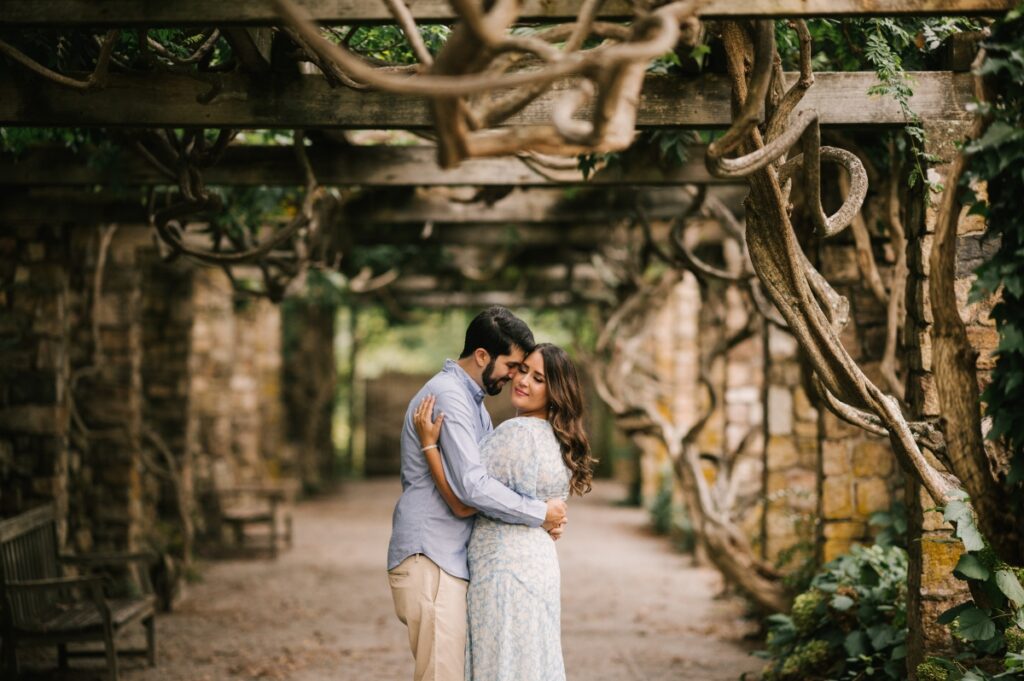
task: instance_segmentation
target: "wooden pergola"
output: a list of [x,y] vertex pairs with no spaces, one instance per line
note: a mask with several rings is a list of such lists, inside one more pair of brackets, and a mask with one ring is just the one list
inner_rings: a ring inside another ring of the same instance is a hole
[[[560,307],[607,302],[611,296],[594,257],[597,247],[630,245],[637,214],[643,212],[646,229],[663,238],[672,220],[693,206],[698,185],[739,215],[745,184],[715,171],[707,146],[694,146],[683,163],[668,169],[642,159],[597,169],[589,178],[573,167],[551,168],[529,152],[502,158],[471,158],[449,169],[437,160],[438,146],[353,145],[340,130],[408,130],[426,139],[436,123],[436,99],[336,86],[314,71],[286,72],[273,68],[269,27],[282,24],[271,3],[251,1],[211,2],[202,0],[8,0],[0,4],[0,27],[14,29],[46,27],[133,28],[215,26],[225,33],[238,57],[237,69],[214,73],[180,69],[146,73],[110,72],[101,87],[68,88],[15,67],[0,72],[0,126],[101,128],[125,132],[137,129],[288,129],[305,131],[309,168],[288,148],[265,145],[231,145],[217,164],[202,170],[206,185],[228,187],[300,187],[314,174],[317,186],[351,192],[327,229],[344,236],[346,246],[419,247],[424,268],[413,262],[386,288],[390,301],[423,308],[478,307],[489,304]],[[50,147],[35,149],[17,159],[0,158],[0,221],[6,224],[148,222],[152,212],[142,199],[143,189],[173,193],[174,180],[127,147],[102,168],[88,162],[88,155]],[[914,125],[949,128],[940,138],[948,151],[970,122],[976,37],[952,40],[943,50],[941,70],[907,73],[914,90],[906,101],[868,93],[881,84],[875,72],[817,72],[794,113],[815,111],[823,130],[879,133]],[[698,15],[709,20],[890,16],[995,15],[1014,8],[1014,0],[707,0]],[[647,75],[640,94],[635,127],[648,130],[722,130],[735,123],[733,80],[720,72],[694,75]],[[394,19],[380,0],[301,0],[312,19],[326,26],[390,23]],[[928,294],[929,226],[904,241],[914,274],[905,298],[925,309],[913,342],[924,344],[931,308],[920,300]],[[934,422],[931,351],[918,346],[910,363],[905,411]],[[575,86],[568,80],[558,82],[505,121],[509,127],[551,122],[560,98]],[[521,23],[574,21],[581,0],[525,0],[518,18]],[[860,411],[847,420],[876,435],[885,434],[889,417],[907,425],[898,402],[863,378],[880,396],[876,402],[894,413]],[[458,19],[446,0],[413,0],[408,6],[418,23],[453,23]],[[619,22],[634,15],[629,1],[608,0],[598,17]],[[828,358],[859,380],[861,368],[836,339],[840,351]],[[916,575],[915,625],[927,615],[921,582],[935,576]],[[442,253],[466,258],[459,267],[441,268]],[[914,217],[924,226],[934,218],[921,200]],[[831,318],[819,324],[838,338],[840,324]],[[914,443],[922,436],[908,426],[898,434]],[[828,435],[817,434],[819,465]],[[801,80],[800,73],[785,73],[786,88]],[[921,149],[922,155],[934,153],[937,143]],[[628,419],[628,404],[616,415]]]

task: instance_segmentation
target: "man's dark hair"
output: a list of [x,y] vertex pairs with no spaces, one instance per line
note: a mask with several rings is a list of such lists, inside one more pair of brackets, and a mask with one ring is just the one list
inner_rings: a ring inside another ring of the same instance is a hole
[[494,358],[500,355],[510,355],[512,346],[517,346],[527,353],[533,349],[535,342],[533,335],[527,324],[502,306],[493,306],[479,314],[472,320],[467,329],[464,346],[460,358],[468,357],[478,348],[483,348]]

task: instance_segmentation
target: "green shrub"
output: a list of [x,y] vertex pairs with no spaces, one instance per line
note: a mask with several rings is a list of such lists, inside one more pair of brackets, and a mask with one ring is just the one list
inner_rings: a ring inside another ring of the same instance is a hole
[[769,661],[763,673],[764,679],[774,681],[810,681],[818,679],[906,679],[905,666],[907,552],[899,546],[876,546],[868,548],[855,546],[851,551],[824,566],[813,578],[809,589],[796,597],[789,615],[774,615],[768,618],[767,652],[760,654]]

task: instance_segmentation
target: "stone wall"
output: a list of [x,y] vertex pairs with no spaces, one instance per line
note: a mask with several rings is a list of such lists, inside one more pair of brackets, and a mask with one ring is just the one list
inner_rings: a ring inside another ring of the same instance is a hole
[[765,471],[762,528],[762,557],[786,571],[798,569],[802,563],[813,558],[818,501],[818,414],[808,397],[803,384],[796,340],[787,330],[768,324],[765,333],[763,347],[765,360],[763,401],[765,413],[763,458]]
[[334,344],[337,313],[337,306],[319,301],[290,300],[284,304],[284,323],[287,331],[284,337],[283,358],[285,432],[289,441],[293,443],[296,474],[306,490],[319,490],[334,474],[335,457],[332,428],[337,369]]
[[[819,559],[826,562],[849,550],[853,543],[872,543],[872,529],[868,521],[873,513],[890,509],[903,485],[888,439],[872,435],[843,421],[822,407],[819,411],[818,427],[820,440],[819,501]],[[871,380],[886,389],[878,367],[885,347],[887,300],[879,300],[865,283],[866,278],[858,264],[852,228],[820,246],[820,271],[850,304],[849,321],[841,336],[843,346]],[[883,281],[888,287],[893,254],[887,240],[875,224],[868,224],[873,254]]]
[[[69,415],[67,393],[69,373],[69,280],[67,266],[67,230],[57,226],[32,226],[5,224],[0,226],[0,516],[7,517],[49,501],[56,502],[59,517],[66,518],[68,502],[67,475],[69,464]],[[66,534],[66,524],[61,522],[61,538]]]
[[105,226],[98,228],[73,228],[70,235],[71,249],[69,265],[73,312],[70,328],[71,377],[69,395],[72,405],[72,464],[69,471],[70,504],[69,525],[76,550],[136,550],[153,518],[146,516],[143,506],[143,469],[141,463],[143,401],[142,384],[142,285],[144,271],[139,248],[151,247],[147,228],[140,226]]
[[52,500],[57,503],[66,545],[73,550],[177,549],[182,515],[193,516],[199,496],[219,484],[256,483],[281,478],[294,468],[284,434],[281,398],[281,317],[278,308],[261,299],[239,303],[224,272],[179,262],[169,265],[159,260],[149,227],[140,225],[55,227],[5,224],[0,248],[0,516],[7,517]]

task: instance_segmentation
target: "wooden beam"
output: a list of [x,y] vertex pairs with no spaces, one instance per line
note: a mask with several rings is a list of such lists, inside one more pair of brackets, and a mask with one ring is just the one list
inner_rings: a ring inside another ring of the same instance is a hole
[[[593,251],[596,245],[625,244],[632,236],[624,230],[614,230],[612,223],[589,223],[523,223],[512,225],[499,225],[484,223],[440,224],[425,232],[421,225],[389,225],[387,229],[381,229],[377,226],[356,227],[353,239],[361,245],[406,245],[411,244],[499,248],[508,246],[531,251],[557,250],[563,253],[570,251]],[[662,242],[667,241],[670,221],[658,220],[652,225],[655,238]],[[693,220],[709,227],[717,224],[710,218],[697,217]]]
[[454,291],[439,291],[419,293],[408,293],[394,294],[394,298],[401,304],[408,307],[419,307],[435,309],[460,308],[482,309],[494,305],[500,305],[511,308],[528,308],[532,310],[554,309],[569,307],[584,303],[573,290],[547,291],[534,293],[507,291],[482,291],[476,292]]
[[[720,184],[728,182],[710,176],[704,165],[704,146],[690,148],[687,161],[675,168],[663,169],[655,162],[618,165],[599,171],[586,180],[579,171],[539,171],[536,166],[517,158],[471,159],[452,169],[442,169],[437,165],[435,148],[426,146],[374,146],[326,147],[313,145],[308,154],[319,182],[325,185],[378,187],[401,186],[461,186],[647,185]],[[140,156],[129,150],[122,150],[99,166],[89,161],[89,151],[77,155],[64,147],[35,148],[19,157],[0,156],[0,185],[20,187],[127,186],[166,185],[172,183]],[[279,146],[238,146],[230,147],[216,165],[203,171],[207,185],[262,186],[302,186],[305,179],[291,148]]]
[[[25,73],[8,70],[0,79],[0,125],[38,127],[57,126],[94,127],[365,128],[431,129],[432,123],[426,100],[378,92],[358,92],[342,87],[332,89],[320,75],[250,78],[240,74],[111,74],[107,86],[100,90],[75,90]],[[729,84],[724,76],[709,74],[697,78],[647,77],[636,122],[642,127],[726,127],[731,121]],[[867,96],[868,89],[879,82],[874,72],[825,72],[815,74],[815,83],[801,103],[801,108],[816,108],[824,125],[843,126],[903,125],[907,121],[898,103],[891,97]],[[914,93],[908,107],[923,119],[954,119],[966,116],[965,107],[972,100],[971,73],[919,72],[910,74]],[[511,124],[549,123],[552,101],[566,85],[560,84],[510,120]]]
[[[271,3],[259,0],[76,0],[4,0],[0,5],[0,25],[11,27],[47,26],[209,26],[275,24],[279,22]],[[700,16],[707,18],[745,17],[806,17],[1001,14],[1013,8],[1015,0],[818,0],[708,0],[699,11]],[[381,0],[299,0],[317,20],[325,23],[390,22],[392,17]],[[572,20],[577,16],[581,0],[524,0],[520,12],[522,21],[549,21]],[[421,21],[448,23],[455,19],[448,0],[410,0],[409,5],[414,16]],[[599,15],[608,21],[633,17],[632,4],[626,0],[607,0]]]
[[[421,228],[428,223],[436,225],[468,225],[506,231],[510,226],[551,224],[604,226],[615,220],[631,217],[638,199],[651,219],[670,219],[689,207],[693,195],[684,187],[611,191],[577,191],[543,188],[514,191],[491,204],[483,202],[463,203],[452,201],[436,193],[421,191],[410,196],[387,196],[371,193],[346,205],[345,222],[358,232],[386,225],[413,225]],[[147,210],[141,195],[136,199],[100,193],[53,191],[27,192],[20,189],[0,195],[0,224],[101,224],[107,222],[148,223]],[[743,186],[729,185],[711,188],[711,193],[737,210],[746,190]],[[480,236],[482,243],[492,238]],[[500,239],[508,237],[507,230]]]
[[[684,188],[652,188],[642,191],[582,191],[568,194],[560,189],[517,190],[490,204],[483,202],[465,203],[451,200],[440,194],[421,192],[406,198],[369,194],[362,200],[346,204],[346,221],[361,225],[384,224],[449,224],[502,225],[551,223],[600,224],[633,216],[638,201],[644,206],[648,217],[655,219],[666,219],[679,215],[691,205],[694,196]],[[733,193],[747,191],[737,186]]]

